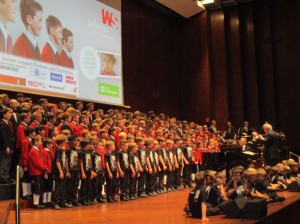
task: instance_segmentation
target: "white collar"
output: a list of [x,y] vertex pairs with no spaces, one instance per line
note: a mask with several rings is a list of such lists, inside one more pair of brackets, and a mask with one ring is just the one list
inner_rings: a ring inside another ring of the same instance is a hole
[[49,44],[52,49],[55,55],[57,52],[57,48],[54,43],[50,40],[48,39],[47,43]]
[[32,147],[37,150],[38,152],[39,150],[39,148],[35,146]]
[[27,37],[30,42],[34,47],[35,49],[37,46],[37,42],[34,36],[33,36],[26,28],[24,32],[23,32],[26,37]]
[[46,123],[48,124],[52,127],[54,127],[54,125],[52,123],[48,122]]
[[70,52],[68,52],[64,47],[63,49],[64,51],[69,58],[71,58]]
[[6,28],[2,23],[0,20],[0,29],[2,32],[5,40],[7,40],[8,34],[8,32]]

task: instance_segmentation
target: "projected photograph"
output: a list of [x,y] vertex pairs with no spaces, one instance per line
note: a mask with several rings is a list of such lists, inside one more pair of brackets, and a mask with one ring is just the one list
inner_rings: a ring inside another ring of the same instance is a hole
[[100,66],[100,71],[99,75],[103,76],[114,77],[120,77],[121,73],[120,64],[121,59],[120,55],[118,55],[110,53],[105,52],[101,52],[100,54],[99,52]]
[[19,91],[23,91],[68,97],[121,105],[123,104],[122,55],[121,48],[121,14],[120,10],[121,0],[114,0],[110,1],[104,0],[54,0],[50,1],[44,0],[22,0],[18,1],[1,1],[0,14],[2,15],[0,21],[0,86]]

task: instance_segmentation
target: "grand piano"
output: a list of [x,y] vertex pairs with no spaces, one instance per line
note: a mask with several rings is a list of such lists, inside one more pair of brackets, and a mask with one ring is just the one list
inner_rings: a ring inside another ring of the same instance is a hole
[[215,151],[216,152],[207,152],[203,151],[202,153],[204,169],[206,170],[210,170],[221,171],[226,170],[226,176],[228,179],[230,169],[236,166],[242,165],[243,166],[248,166],[249,164],[249,159],[256,159],[261,158],[261,146],[255,146],[255,150],[253,146],[252,148],[254,153],[253,155],[243,153],[242,151],[242,147],[238,145],[228,144],[223,144],[221,147],[219,152]]

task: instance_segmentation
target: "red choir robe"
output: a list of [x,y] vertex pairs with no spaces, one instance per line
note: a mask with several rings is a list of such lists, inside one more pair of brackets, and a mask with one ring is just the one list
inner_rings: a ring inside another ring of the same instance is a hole
[[12,49],[12,39],[10,35],[8,33],[8,36],[6,42],[6,47],[5,44],[5,39],[4,35],[0,29],[0,52],[9,53],[11,53]]
[[38,46],[34,47],[25,34],[21,34],[17,40],[16,41],[13,47],[12,52],[14,55],[22,57],[36,60],[40,60],[40,51]]
[[66,54],[65,50],[62,50],[59,54],[59,58],[62,66],[67,67],[73,69],[74,67],[72,58],[71,58]]
[[61,63],[59,58],[58,53],[55,53],[49,43],[47,42],[44,47],[41,54],[41,61],[42,61],[53,64],[57,65],[61,65]]
[[26,138],[25,134],[25,130],[26,130],[28,126],[23,123],[22,123],[18,126],[17,131],[17,139],[16,148],[19,148],[17,149],[21,148],[22,144],[22,141]]
[[29,158],[29,175],[31,176],[40,175],[46,172],[48,168],[47,167],[45,163],[45,161],[41,151],[38,148],[33,146],[31,150],[30,149]]

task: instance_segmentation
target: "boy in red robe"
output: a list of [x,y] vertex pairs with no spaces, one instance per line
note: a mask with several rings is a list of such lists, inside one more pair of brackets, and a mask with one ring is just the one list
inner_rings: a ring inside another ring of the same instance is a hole
[[65,28],[62,31],[62,38],[63,50],[59,53],[59,57],[61,62],[61,65],[72,69],[74,68],[73,59],[72,61],[71,55],[70,53],[72,52],[74,47],[73,34],[71,31]]
[[41,5],[37,2],[33,0],[25,0],[27,1],[22,0],[20,4],[20,8],[21,18],[25,27],[25,31],[19,36],[14,45],[12,51],[14,55],[23,57],[31,59],[40,60],[40,50],[37,44],[36,37],[39,36],[42,28],[43,10]]
[[58,18],[54,16],[51,15],[50,14],[46,20],[46,26],[49,38],[42,51],[41,58],[42,61],[53,64],[57,65],[61,65],[60,58],[59,60],[58,46],[61,45],[62,41],[62,24]]
[[0,47],[0,52],[11,53],[12,45],[12,39],[6,28],[7,23],[10,22],[15,22],[15,17],[17,10],[17,8],[16,1],[6,0],[0,0]]

